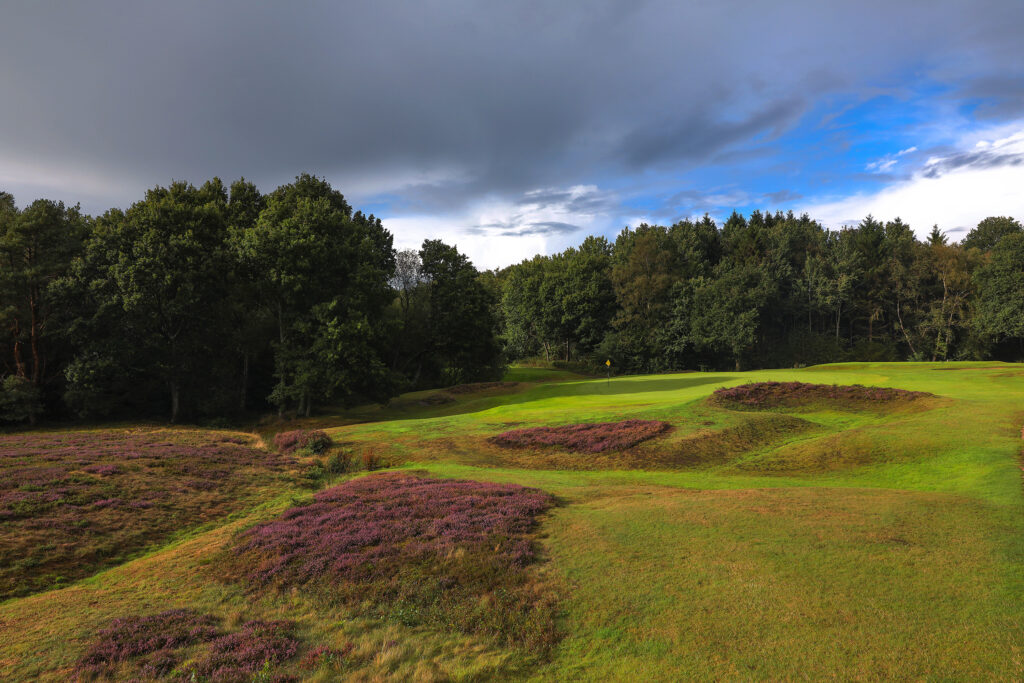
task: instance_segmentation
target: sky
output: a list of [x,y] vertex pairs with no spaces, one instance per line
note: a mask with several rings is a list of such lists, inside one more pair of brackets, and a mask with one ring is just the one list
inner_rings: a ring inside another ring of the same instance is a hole
[[39,197],[78,203],[90,215],[129,205],[156,184],[246,177],[266,192],[306,171],[326,178],[357,208],[381,217],[399,248],[416,248],[427,237],[454,243],[481,268],[498,267],[577,244],[590,233],[609,236],[642,222],[667,224],[708,213],[721,222],[734,210],[805,211],[831,229],[856,224],[869,213],[885,221],[901,216],[922,237],[936,224],[955,241],[987,215],[1024,216],[1024,5],[1022,0],[862,0],[856,3],[738,0],[617,0],[349,2],[328,1],[176,0],[170,2],[5,0],[0,27],[0,190],[11,192],[22,206]]

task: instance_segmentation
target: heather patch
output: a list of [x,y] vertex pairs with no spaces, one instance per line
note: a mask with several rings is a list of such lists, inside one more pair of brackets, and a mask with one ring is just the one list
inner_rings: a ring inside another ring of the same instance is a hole
[[512,644],[544,649],[554,641],[553,599],[534,583],[526,568],[537,559],[532,535],[539,517],[553,502],[545,492],[516,485],[422,478],[405,474],[392,473],[361,477],[318,493],[310,504],[288,509],[276,520],[259,525],[240,534],[226,559],[233,571],[256,589],[304,587],[326,599],[361,608],[372,602],[372,611],[408,625],[428,624],[497,636]]
[[[75,680],[121,680],[127,677],[149,679],[196,680],[214,683],[247,683],[256,679],[283,682],[298,679],[276,671],[279,665],[295,657],[302,646],[295,636],[295,623],[287,621],[247,621],[235,632],[223,632],[218,619],[187,609],[174,609],[156,615],[116,618],[110,626],[100,632],[97,640],[78,661],[74,669]],[[335,651],[320,647],[310,651],[319,654],[310,661],[316,667],[324,656],[331,656]]]
[[[286,621],[276,621],[268,622],[259,620],[246,622],[238,632],[225,635],[213,641],[206,653],[197,659],[191,670],[199,679],[228,683],[247,683],[253,680],[256,674],[272,671],[274,666],[294,657],[298,652],[300,644],[294,637],[294,623]],[[264,677],[264,680],[284,682],[298,679],[285,675],[279,674]]]
[[218,517],[242,507],[246,495],[282,476],[293,464],[292,459],[230,441],[213,434],[182,431],[164,432],[95,431],[91,432],[33,433],[0,436],[0,599],[47,589],[89,575],[102,568],[112,566],[177,531]]
[[217,620],[207,615],[202,615],[187,609],[174,609],[156,615],[127,617],[115,619],[106,629],[100,631],[98,639],[78,662],[75,668],[76,679],[89,680],[98,677],[112,677],[120,665],[132,661],[150,677],[161,677],[170,673],[179,661],[176,650],[217,638],[220,634]]
[[659,435],[670,429],[669,423],[655,420],[626,420],[621,422],[576,424],[557,427],[538,427],[506,431],[488,439],[492,443],[505,447],[531,448],[557,446],[576,452],[595,453],[626,449]]
[[871,387],[860,385],[832,385],[795,382],[760,382],[715,390],[710,400],[715,403],[726,407],[744,409],[767,409],[781,407],[800,407],[821,404],[828,404],[834,406],[867,409],[877,406],[896,403],[907,403],[934,396],[928,393],[884,387]]

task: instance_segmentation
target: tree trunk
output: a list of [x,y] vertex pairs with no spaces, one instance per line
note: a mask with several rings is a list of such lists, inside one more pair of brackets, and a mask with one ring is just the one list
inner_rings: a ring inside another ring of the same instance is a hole
[[[285,339],[283,321],[283,308],[281,303],[279,300],[277,306],[279,333],[279,340],[283,350]],[[282,389],[279,406],[278,407],[278,419],[283,418],[284,414],[284,407],[285,403],[283,393],[284,395],[285,379],[284,372],[282,367],[279,382]]]
[[239,405],[239,411],[244,412],[246,408],[247,398],[247,389],[249,370],[249,353],[247,351],[243,353],[243,364],[241,382],[241,387]]
[[913,355],[916,355],[916,352],[906,330],[902,320],[900,303],[898,300],[896,309],[898,322],[903,333],[903,335]]
[[171,423],[176,423],[179,415],[180,399],[180,389],[177,379],[171,381],[170,385],[171,401]]
[[27,379],[26,371],[21,349],[23,344],[20,340],[20,325],[16,318],[13,322],[11,332],[14,340],[13,345],[13,357],[17,376]]
[[42,370],[41,355],[39,347],[39,325],[37,313],[37,303],[36,296],[31,296],[29,301],[30,315],[30,347],[33,365],[32,370],[32,384],[38,388],[41,384]]

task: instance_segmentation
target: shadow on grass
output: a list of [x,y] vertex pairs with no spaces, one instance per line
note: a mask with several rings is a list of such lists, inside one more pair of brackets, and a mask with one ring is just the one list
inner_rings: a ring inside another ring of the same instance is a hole
[[603,380],[595,380],[544,385],[520,394],[506,397],[504,404],[516,404],[552,398],[589,395],[600,396],[610,396],[659,392],[678,391],[709,384],[724,384],[736,378],[728,375],[703,376],[705,375],[691,375],[659,378],[655,379],[650,376],[633,377],[629,376],[612,378],[610,382]]

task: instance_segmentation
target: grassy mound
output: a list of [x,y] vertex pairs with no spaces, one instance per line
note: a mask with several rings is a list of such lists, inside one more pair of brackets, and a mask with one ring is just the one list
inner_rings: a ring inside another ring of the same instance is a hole
[[96,431],[92,432],[41,433],[0,436],[0,599],[47,589],[116,564],[174,532],[241,508],[245,497],[293,465],[290,459],[252,447],[240,436],[180,431],[140,432]]
[[533,584],[525,568],[536,559],[532,534],[538,516],[551,506],[551,497],[538,490],[515,485],[428,478],[391,473],[361,477],[318,493],[310,504],[289,509],[277,519],[246,530],[237,538],[226,559],[230,577],[243,579],[256,589],[302,587],[324,599],[359,607],[372,602],[377,613],[409,625],[422,623],[489,635],[533,649],[549,647],[554,641],[553,600]]
[[718,389],[712,394],[711,402],[729,408],[758,410],[785,407],[804,407],[826,404],[832,407],[865,408],[887,404],[908,403],[934,396],[928,393],[883,387],[871,387],[859,385],[833,385],[796,382],[759,382]]
[[518,386],[518,382],[512,381],[495,381],[493,382],[483,382],[457,385],[449,387],[444,391],[450,394],[458,395],[474,393],[494,389],[509,389]]
[[666,432],[671,427],[667,422],[652,420],[627,420],[622,422],[576,424],[557,427],[541,427],[520,429],[507,431],[490,438],[491,443],[504,447],[527,448],[558,446],[574,452],[597,453],[608,451],[626,449]]

